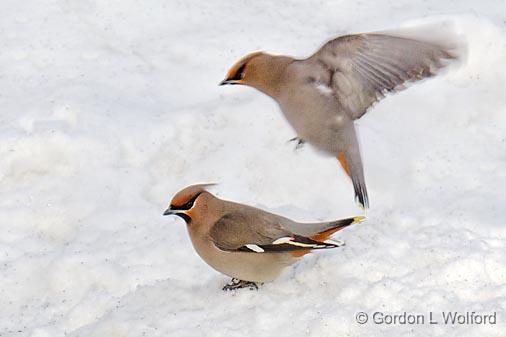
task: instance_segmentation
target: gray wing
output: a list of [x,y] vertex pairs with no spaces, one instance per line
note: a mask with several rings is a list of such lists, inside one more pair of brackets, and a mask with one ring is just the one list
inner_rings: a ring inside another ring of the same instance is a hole
[[372,104],[378,101],[388,92],[393,92],[401,90],[407,82],[414,82],[434,75],[441,68],[446,65],[445,60],[457,58],[450,45],[446,46],[403,37],[374,33],[343,36],[330,41],[305,62],[316,62],[331,74],[329,86],[341,105],[354,120],[360,118]]
[[228,251],[237,251],[261,253],[268,252],[286,252],[300,250],[306,250],[328,248],[336,248],[337,244],[318,242],[303,236],[297,235],[284,228],[268,213],[264,214],[255,214],[247,212],[232,212],[226,214],[215,223],[210,231],[210,237],[216,246],[220,249]]
[[261,216],[255,216],[240,212],[232,212],[225,215],[217,221],[210,231],[210,235],[215,244],[220,248],[227,250],[235,250],[248,244],[264,245],[269,244],[281,237],[292,235],[289,231],[283,229],[278,222],[272,221]]

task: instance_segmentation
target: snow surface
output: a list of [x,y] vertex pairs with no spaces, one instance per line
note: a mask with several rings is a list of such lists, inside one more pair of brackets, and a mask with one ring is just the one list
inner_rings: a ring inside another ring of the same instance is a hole
[[[0,336],[44,337],[89,336],[506,336],[506,35],[506,4],[502,1],[320,1],[134,1],[62,0],[28,1],[4,0],[0,1],[0,317]],[[312,221],[362,214],[352,199],[352,187],[335,160],[321,155],[308,145],[296,152],[287,140],[295,136],[272,100],[248,87],[217,87],[230,66],[242,55],[257,49],[306,57],[327,39],[339,34],[396,28],[413,22],[452,20],[468,42],[468,59],[463,66],[385,100],[358,122],[371,204],[367,221],[338,235],[348,243],[345,247],[307,256],[279,279],[256,290],[225,293],[220,288],[229,280],[203,263],[192,249],[182,219],[160,216],[173,194],[186,185],[201,182],[221,182],[213,191],[219,196],[271,210],[299,220]],[[447,311],[498,312],[496,325],[361,325],[355,322],[356,312],[420,313]]]

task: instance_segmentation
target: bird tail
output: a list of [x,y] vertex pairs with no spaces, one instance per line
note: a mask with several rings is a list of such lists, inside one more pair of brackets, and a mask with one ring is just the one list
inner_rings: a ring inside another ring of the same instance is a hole
[[344,170],[351,179],[354,187],[355,195],[355,200],[365,209],[369,207],[369,204],[364,175],[362,161],[360,153],[360,149],[355,128],[352,122],[350,124],[344,127],[340,135],[340,149],[336,154],[338,159]]
[[343,219],[335,221],[328,223],[327,228],[319,233],[312,236],[310,238],[315,241],[323,241],[327,240],[335,233],[340,230],[353,224],[357,224],[365,220],[365,216],[355,216],[357,217]]
[[[366,218],[363,216],[357,216],[352,218],[348,218],[331,222],[325,224],[325,229],[320,232],[309,237],[312,241],[325,243],[326,240],[328,244],[333,244],[337,247],[343,246],[345,242],[339,241],[335,241],[329,240],[332,235],[336,232],[341,230],[353,224],[357,224],[363,221]],[[292,251],[291,255],[295,257],[301,257],[307,254],[311,253],[311,250]]]
[[366,209],[369,207],[369,203],[363,170],[361,162],[360,157],[357,157],[360,164],[355,163],[356,159],[352,159],[353,157],[343,151],[339,153],[337,157],[341,165],[346,173],[352,181],[355,193],[355,200],[360,204],[362,208]]
[[366,187],[365,182],[362,175],[362,177],[352,177],[353,184],[355,193],[355,201],[359,203],[362,208],[365,209],[369,208],[369,203],[367,191]]

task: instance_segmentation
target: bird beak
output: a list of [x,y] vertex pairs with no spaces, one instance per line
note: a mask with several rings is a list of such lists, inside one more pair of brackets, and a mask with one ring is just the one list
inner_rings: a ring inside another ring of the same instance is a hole
[[183,210],[175,210],[170,207],[166,210],[165,210],[163,214],[164,216],[171,215],[185,214],[187,213]]
[[232,80],[226,79],[222,81],[218,84],[220,85],[218,86],[227,85],[241,84],[241,81],[237,80]]
[[165,210],[163,214],[164,216],[171,215],[175,214],[175,210],[174,212],[170,207],[166,210]]
[[175,215],[181,217],[188,225],[192,220],[190,213],[192,212],[185,210],[172,209],[172,207],[168,206],[170,207],[166,210],[165,210],[163,214],[164,216],[169,215]]

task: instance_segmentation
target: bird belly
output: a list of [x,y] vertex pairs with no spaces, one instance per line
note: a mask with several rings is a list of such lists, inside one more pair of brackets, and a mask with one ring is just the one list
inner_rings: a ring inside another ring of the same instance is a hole
[[221,250],[211,243],[203,247],[202,245],[200,249],[196,248],[197,252],[204,261],[214,269],[228,276],[242,280],[256,282],[268,282],[277,278],[286,267],[296,262],[298,259],[290,254],[284,253],[262,253],[227,251]]
[[342,145],[340,139],[339,130],[331,128],[327,124],[314,120],[307,120],[299,124],[296,123],[292,124],[297,134],[298,138],[302,139],[327,155],[332,156],[336,156],[342,149]]
[[336,112],[335,109],[331,110],[324,101],[319,104],[315,104],[307,105],[303,100],[299,102],[281,105],[281,108],[287,120],[296,131],[298,138],[303,139],[321,151],[329,155],[336,156],[342,149],[342,145],[340,141],[340,132],[343,126],[350,122],[348,117],[342,112]]

